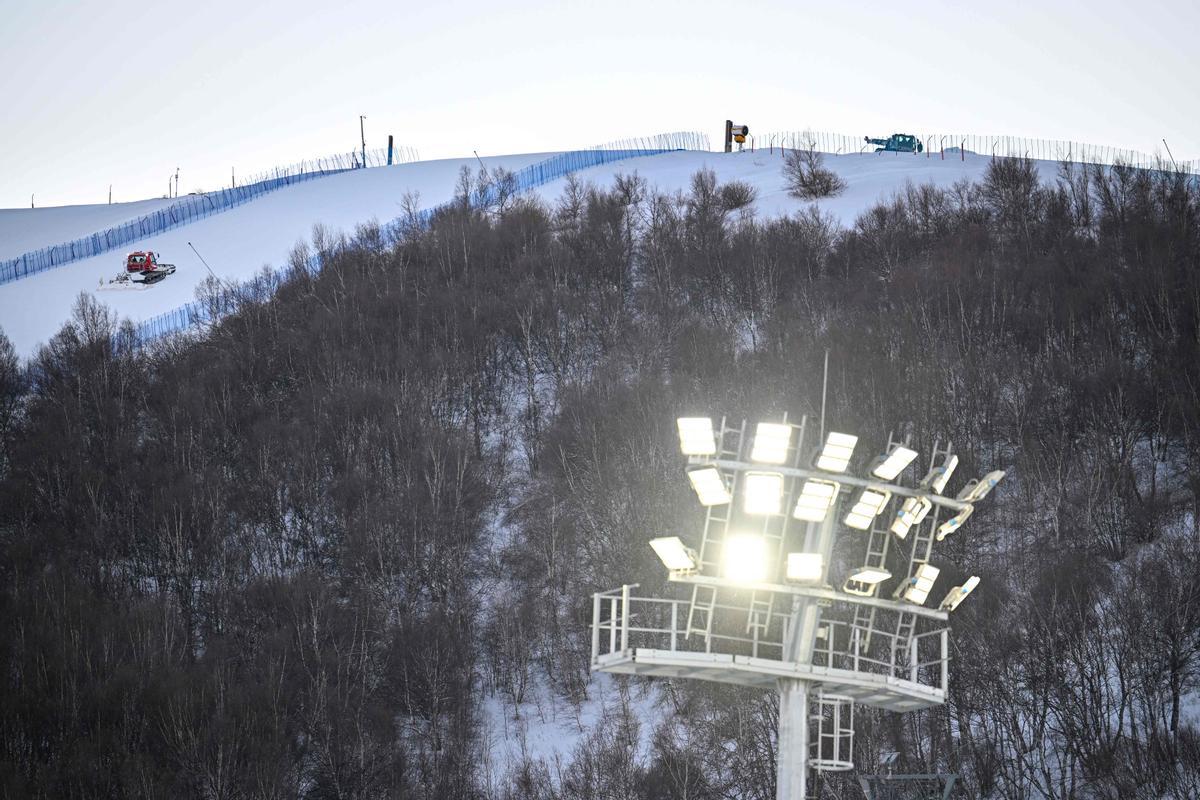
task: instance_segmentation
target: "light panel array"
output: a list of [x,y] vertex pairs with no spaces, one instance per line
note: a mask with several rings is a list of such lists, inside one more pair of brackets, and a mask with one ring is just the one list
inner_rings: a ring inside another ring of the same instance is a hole
[[881,567],[863,567],[858,570],[849,576],[850,580],[871,585],[880,583],[891,578],[891,572]]
[[982,479],[970,481],[960,492],[957,499],[966,502],[973,503],[983,499],[1000,481],[1007,474],[1001,470],[996,470],[985,475]]
[[762,472],[747,472],[744,477],[743,490],[743,508],[745,513],[755,515],[776,515],[782,513],[783,477],[780,473]]
[[885,481],[890,481],[896,478],[918,455],[916,451],[902,445],[897,445],[892,448],[891,452],[882,457],[872,470],[872,474]]
[[940,610],[950,611],[954,611],[963,600],[977,587],[981,579],[977,576],[971,576],[963,585],[954,587],[949,591],[940,605]]
[[925,498],[909,497],[904,502],[891,527],[891,531],[901,539],[905,538],[912,527],[921,523],[932,508],[932,502]]
[[677,426],[681,450],[684,455],[695,456],[710,456],[716,453],[715,440],[711,418],[705,417],[682,417],[677,419]]
[[654,538],[649,543],[668,570],[679,571],[692,571],[696,569],[698,559],[695,551],[685,546],[678,536]]
[[974,506],[968,506],[961,510],[953,517],[941,524],[938,528],[936,537],[938,541],[942,541],[946,536],[954,532],[970,517],[974,510]]
[[958,464],[958,456],[951,454],[946,457],[941,465],[933,467],[920,484],[926,488],[937,494],[942,494]]
[[792,426],[787,424],[767,423],[757,423],[756,431],[750,458],[753,462],[769,464],[782,464],[786,462],[791,438]]
[[844,523],[848,526],[856,529],[865,530],[871,526],[873,520],[882,510],[890,498],[890,493],[867,489],[862,489],[855,503],[844,519]]
[[700,467],[686,471],[687,475],[702,505],[706,507],[731,503],[732,497],[717,467]]
[[796,519],[814,522],[823,522],[829,510],[836,500],[839,490],[839,486],[836,482],[810,479],[804,483],[792,515]]
[[824,558],[821,553],[793,552],[787,554],[786,576],[789,581],[805,583],[816,583],[822,581],[824,574]]
[[751,534],[734,534],[727,538],[723,546],[723,558],[725,577],[740,583],[754,583],[766,581],[768,572],[767,557],[767,544],[764,537]]
[[941,569],[926,563],[919,566],[912,577],[902,585],[898,591],[899,596],[908,601],[920,605],[924,604]]
[[840,473],[846,470],[858,440],[858,436],[836,432],[830,432],[822,449],[815,462],[816,468],[827,471]]
[[[708,507],[730,504],[733,500],[731,485],[739,488],[743,513],[753,516],[784,515],[785,475],[786,467],[777,472],[721,463],[741,474],[730,484],[720,469],[712,462],[686,470],[701,505]],[[739,532],[724,536],[722,566],[725,578],[742,583],[766,582],[771,571],[767,540],[761,535]],[[943,495],[960,459],[950,453],[924,476],[918,487],[928,495],[906,497],[889,528],[898,538],[905,539],[911,529],[924,521],[934,506],[932,495]],[[808,477],[799,469],[803,482],[791,514],[794,519],[816,523],[824,522],[838,502],[842,482]],[[749,452],[749,463],[769,465],[786,465],[793,450],[793,426],[785,423],[757,423]],[[703,459],[717,455],[718,443],[711,417],[680,417],[677,422],[681,453]],[[847,527],[867,531],[891,500],[891,488],[867,481],[842,520]],[[966,505],[936,528],[937,541],[956,531],[974,512],[974,503],[984,498],[1006,474],[998,469],[966,484],[955,498]],[[830,431],[812,465],[825,473],[845,473],[859,441],[855,435]],[[673,572],[694,572],[700,564],[696,553],[677,536],[656,538],[649,543],[665,566]],[[869,466],[872,478],[886,483],[897,479],[918,457],[917,450],[896,443]],[[822,553],[794,552],[787,554],[785,574],[788,581],[813,584],[824,580],[827,567]],[[892,595],[920,605],[926,601],[939,573],[938,568],[924,562]],[[874,593],[875,587],[893,576],[883,565],[861,567],[849,576],[845,590],[855,594]],[[953,611],[980,582],[974,575],[949,591],[940,608]],[[861,486],[865,482],[846,479]]]

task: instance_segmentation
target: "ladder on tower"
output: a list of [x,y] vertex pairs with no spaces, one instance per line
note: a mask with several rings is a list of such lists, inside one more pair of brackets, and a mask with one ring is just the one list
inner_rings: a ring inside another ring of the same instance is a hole
[[[767,542],[768,563],[779,565],[785,563],[786,537],[789,517],[798,497],[801,480],[793,476],[784,477],[781,505],[781,515],[764,516],[761,534]],[[775,609],[775,592],[754,590],[751,594],[746,630],[756,641],[767,633],[771,625]],[[790,465],[794,468],[799,467],[803,456],[805,432],[807,417],[802,417],[799,423],[791,426],[796,430],[791,438]],[[783,424],[788,424],[785,415]]]
[[[885,569],[892,536],[890,529],[891,514],[881,512],[874,520],[870,529],[864,566]],[[860,653],[869,649],[876,620],[877,608],[856,603],[854,617],[851,629],[851,644],[855,651]],[[863,596],[876,597],[881,583],[876,583],[866,587],[861,587],[859,592],[854,592]],[[887,453],[898,445],[908,445],[908,438],[902,441],[895,438],[893,433],[889,431]]]
[[[727,535],[733,512],[732,503],[707,507],[703,533],[698,554],[698,568],[701,573],[718,574],[722,546]],[[709,646],[718,594],[715,587],[695,585],[689,607],[685,638],[690,638],[693,633],[702,634]],[[726,418],[722,417],[717,442],[715,460],[735,460],[739,457],[745,438],[745,420],[737,427],[728,427]],[[736,473],[727,477],[731,494],[735,494],[739,477]]]
[[[939,523],[941,507],[935,505],[926,518],[912,532],[912,546],[907,575],[909,581],[916,573],[917,569],[929,562]],[[912,649],[915,645],[914,636],[917,620],[916,614],[902,613],[898,615],[894,638],[892,642],[892,667],[905,666],[909,663]],[[952,446],[948,441],[944,446],[939,442],[935,442],[930,462],[931,467],[944,461],[952,452]]]

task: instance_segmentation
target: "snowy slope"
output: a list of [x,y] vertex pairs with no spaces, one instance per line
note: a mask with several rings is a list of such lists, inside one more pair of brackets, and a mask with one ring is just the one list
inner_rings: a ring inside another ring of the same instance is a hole
[[[703,168],[713,169],[720,183],[738,179],[757,188],[756,213],[761,218],[792,214],[814,204],[850,228],[860,213],[904,188],[906,182],[948,187],[961,179],[980,180],[992,158],[967,153],[962,161],[957,153],[942,160],[936,155],[931,156],[895,153],[832,155],[825,156],[825,164],[846,180],[847,188],[841,196],[817,201],[803,201],[788,196],[782,173],[782,152],[777,149],[772,153],[765,150],[729,154],[719,153],[679,152],[617,163],[579,173],[578,177],[602,187],[610,187],[616,174],[635,172],[661,191],[687,190],[692,174]],[[566,187],[563,179],[546,184],[537,191],[539,195],[552,203]],[[1043,182],[1053,180],[1058,168],[1057,162],[1037,162]]]
[[16,257],[29,251],[79,238],[150,213],[178,201],[174,199],[160,198],[124,203],[68,206],[26,209],[0,209],[0,260]]
[[[209,275],[187,244],[191,242],[221,279],[237,280],[249,278],[265,265],[282,265],[297,242],[310,241],[314,224],[322,224],[332,231],[353,232],[355,225],[374,219],[385,222],[400,215],[402,197],[409,191],[419,193],[422,205],[432,205],[450,199],[461,167],[479,168],[477,160],[473,158],[420,162],[344,173],[286,187],[230,210],[131,244],[127,250],[149,249],[162,253],[163,260],[178,265],[176,274],[155,286],[129,291],[96,291],[101,280],[113,277],[122,269],[124,250],[117,250],[0,285],[0,326],[21,356],[30,356],[62,326],[81,291],[88,291],[123,317],[141,321],[194,300],[196,287]],[[525,154],[482,159],[489,168],[499,166],[515,171],[543,159],[549,154]],[[60,242],[71,237],[63,234],[74,221],[64,215],[62,228],[53,227],[57,219],[38,224],[40,229],[54,235],[35,246]],[[57,209],[44,209],[47,217]]]
[[[101,279],[111,278],[121,268],[123,251],[114,251],[0,286],[0,326],[22,356],[30,356],[61,327],[81,291],[88,290],[122,316],[138,323],[195,299],[195,290],[208,273],[186,244],[191,241],[222,279],[243,280],[267,265],[282,266],[296,243],[310,240],[314,223],[350,233],[356,224],[375,219],[383,223],[400,215],[403,194],[418,191],[421,206],[431,206],[451,198],[460,168],[479,166],[473,158],[422,162],[345,173],[281,189],[245,205],[147,239],[127,249],[153,249],[178,266],[178,272],[160,284],[135,291],[95,291]],[[762,151],[737,153],[679,152],[634,158],[581,171],[577,177],[599,186],[610,186],[615,175],[636,172],[661,191],[686,190],[693,174],[701,168],[712,168],[720,181],[742,180],[758,188],[756,211],[760,218],[791,214],[812,204],[789,197],[783,184],[781,153]],[[991,158],[967,153],[966,158],[871,152],[827,157],[825,163],[847,180],[847,190],[839,197],[815,203],[849,227],[860,212],[902,190],[907,182],[946,187],[963,178],[979,180]],[[78,228],[117,206],[86,206],[73,209],[38,209],[20,212],[27,226],[44,239],[22,245],[18,250],[59,242],[88,231]],[[488,167],[499,165],[514,171],[543,159],[547,153],[485,158]],[[537,194],[553,204],[564,190],[565,178],[537,188]],[[1044,180],[1052,180],[1058,166],[1054,162],[1038,162]]]

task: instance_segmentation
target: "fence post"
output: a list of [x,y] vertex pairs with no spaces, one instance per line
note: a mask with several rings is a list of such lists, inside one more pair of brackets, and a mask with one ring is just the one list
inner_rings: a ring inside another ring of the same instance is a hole
[[941,687],[943,692],[948,691],[948,628],[943,628],[940,635],[941,645]]
[[616,621],[617,615],[617,605],[619,598],[615,596],[610,598],[609,611],[610,616],[609,623],[610,641],[609,639],[610,648],[609,653],[616,651],[617,635],[617,625]]
[[621,631],[622,652],[628,651],[629,617],[629,598],[630,586],[625,583],[622,588],[622,633]]
[[599,638],[600,632],[599,628],[601,605],[601,598],[599,593],[593,593],[593,614],[592,637],[592,660],[594,664],[599,654]]

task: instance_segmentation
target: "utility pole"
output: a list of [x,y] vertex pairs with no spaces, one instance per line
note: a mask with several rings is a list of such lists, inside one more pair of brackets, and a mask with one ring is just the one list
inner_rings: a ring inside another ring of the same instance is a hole
[[179,167],[177,166],[175,177],[175,197],[178,197],[179,173]]
[[1164,137],[1162,140],[1165,147],[1172,163],[1173,168],[1178,172],[1178,167],[1175,161],[1168,144]]
[[366,167],[365,146],[365,134],[364,121],[366,117],[365,115],[360,115],[360,134],[362,146],[362,165],[364,169]]

